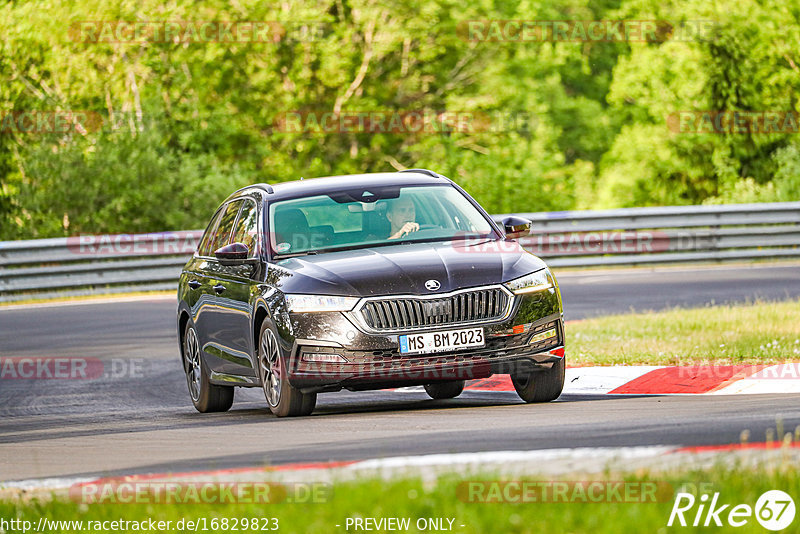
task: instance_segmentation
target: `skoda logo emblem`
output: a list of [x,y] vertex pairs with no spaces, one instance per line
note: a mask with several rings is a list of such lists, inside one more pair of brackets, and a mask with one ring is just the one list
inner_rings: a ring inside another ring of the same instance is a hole
[[440,283],[436,280],[432,279],[425,281],[425,286],[428,290],[433,291],[437,291],[440,287]]

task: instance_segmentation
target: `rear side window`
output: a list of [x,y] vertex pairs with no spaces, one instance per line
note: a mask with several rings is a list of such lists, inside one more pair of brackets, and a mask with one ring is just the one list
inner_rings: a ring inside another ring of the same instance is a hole
[[213,255],[214,251],[228,244],[237,215],[242,203],[241,201],[235,201],[230,203],[225,207],[219,223],[210,241],[209,251],[208,256]]

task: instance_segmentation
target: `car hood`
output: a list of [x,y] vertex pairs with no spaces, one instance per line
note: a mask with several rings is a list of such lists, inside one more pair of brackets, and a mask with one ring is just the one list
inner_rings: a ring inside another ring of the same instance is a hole
[[[524,250],[515,242],[498,240],[484,241],[469,243],[459,242],[410,243],[296,257],[276,262],[277,269],[271,269],[272,278],[283,292],[334,295],[364,296],[401,294],[416,294],[423,295],[446,292],[458,289],[505,282],[545,267],[545,262]],[[427,280],[437,280],[441,286],[432,292],[424,286]]]

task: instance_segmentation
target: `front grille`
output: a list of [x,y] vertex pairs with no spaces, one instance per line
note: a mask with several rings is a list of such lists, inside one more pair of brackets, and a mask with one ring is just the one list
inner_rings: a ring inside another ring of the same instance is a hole
[[405,370],[450,365],[469,365],[502,361],[527,356],[554,348],[562,344],[561,336],[532,344],[524,342],[533,334],[554,327],[560,332],[559,321],[553,321],[536,327],[529,333],[498,337],[488,336],[485,347],[467,350],[444,353],[402,355],[397,348],[370,350],[355,350],[343,348],[307,346],[301,347],[300,353],[307,352],[317,354],[334,354],[342,356],[346,361],[341,363],[326,363],[316,364],[309,362],[299,361],[300,371],[309,372],[320,368],[335,373],[380,373],[386,371]]
[[403,297],[369,300],[361,307],[360,312],[366,325],[374,331],[385,331],[402,330],[423,327],[493,321],[504,317],[507,313],[510,302],[510,295],[498,286],[460,292],[445,296],[432,298],[414,297]]

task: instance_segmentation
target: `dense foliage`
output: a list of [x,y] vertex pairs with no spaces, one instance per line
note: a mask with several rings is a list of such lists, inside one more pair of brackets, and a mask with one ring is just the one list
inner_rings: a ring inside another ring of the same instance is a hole
[[[26,132],[5,121],[0,137],[0,239],[36,238],[90,232],[137,232],[201,227],[214,207],[234,188],[253,182],[275,182],[305,177],[423,167],[436,169],[464,185],[491,213],[653,205],[800,199],[800,144],[796,129],[769,133],[687,133],[670,127],[669,116],[686,111],[800,112],[800,4],[795,0],[567,0],[560,2],[485,0],[314,0],[281,2],[157,0],[26,0],[0,2],[0,118],[28,111],[88,110],[100,113],[103,127],[57,133]],[[278,21],[286,31],[276,42],[87,41],[74,33],[81,21]],[[512,41],[471,39],[462,31],[469,20],[626,20],[669,21],[657,40]],[[406,113],[412,111],[472,113],[489,119],[489,128],[406,131],[286,131],[280,120],[288,113],[340,112]],[[692,38],[678,37],[677,29],[694,21],[713,21]]]

